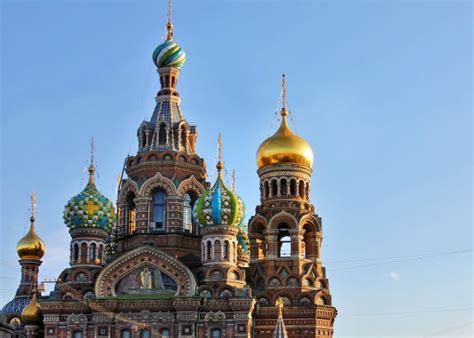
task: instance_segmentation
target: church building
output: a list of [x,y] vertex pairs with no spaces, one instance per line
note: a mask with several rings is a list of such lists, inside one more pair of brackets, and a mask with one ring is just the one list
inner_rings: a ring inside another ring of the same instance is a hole
[[237,194],[235,184],[229,186],[223,178],[224,160],[222,137],[218,138],[219,152],[216,181],[208,182],[206,165],[197,148],[198,127],[188,123],[181,107],[181,98],[177,89],[181,71],[186,59],[183,49],[174,39],[172,21],[168,16],[166,38],[152,53],[161,86],[156,95],[156,105],[149,120],[143,121],[137,128],[137,153],[125,159],[124,171],[115,203],[99,191],[95,183],[95,160],[92,152],[89,170],[89,179],[84,189],[67,202],[62,216],[70,234],[70,264],[58,275],[53,291],[47,296],[38,281],[38,273],[43,259],[48,259],[46,247],[38,234],[47,231],[35,217],[36,197],[32,195],[32,212],[30,229],[17,245],[21,274],[21,281],[15,297],[1,309],[0,336],[10,337],[83,338],[88,337],[131,338],[167,337],[191,338],[258,337],[331,338],[337,310],[333,306],[326,272],[321,260],[322,221],[310,200],[313,153],[311,146],[301,137],[292,132],[287,121],[289,112],[286,106],[286,84],[283,76],[280,125],[274,134],[262,142],[256,153],[257,171],[260,182],[260,203],[247,222],[245,204]]

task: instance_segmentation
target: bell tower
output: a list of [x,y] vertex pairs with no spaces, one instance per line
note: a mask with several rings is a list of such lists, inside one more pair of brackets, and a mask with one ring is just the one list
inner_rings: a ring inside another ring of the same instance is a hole
[[322,264],[320,251],[322,239],[322,222],[310,200],[310,190],[313,160],[313,151],[306,141],[292,132],[288,125],[287,118],[289,112],[286,106],[286,83],[283,75],[282,92],[281,124],[275,134],[265,140],[258,149],[257,156],[258,173],[260,180],[261,203],[256,209],[256,214],[249,220],[249,235],[251,251],[249,278],[253,283],[253,289],[259,305],[255,326],[256,334],[263,337],[269,337],[267,327],[271,323],[273,328],[277,319],[276,302],[284,302],[284,316],[287,323],[286,329],[289,337],[332,337],[332,327],[336,312],[332,302],[325,270]]

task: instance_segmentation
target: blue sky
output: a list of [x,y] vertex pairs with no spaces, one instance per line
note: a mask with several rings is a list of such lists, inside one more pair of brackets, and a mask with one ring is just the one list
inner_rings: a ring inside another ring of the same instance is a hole
[[[288,98],[293,120],[291,127],[313,145],[315,160],[311,198],[323,220],[324,239],[322,252],[338,314],[335,337],[461,337],[472,335],[472,252],[412,257],[421,254],[457,252],[472,249],[472,153],[471,4],[466,1],[211,1],[174,1],[175,37],[188,54],[179,83],[185,117],[199,128],[198,153],[206,159],[210,176],[214,177],[217,135],[223,133],[225,167],[237,170],[237,190],[248,206],[249,217],[259,200],[255,153],[260,143],[275,130],[281,73],[287,73]],[[38,231],[48,247],[39,278],[55,278],[68,263],[69,234],[62,220],[63,207],[86,183],[90,137],[96,137],[99,189],[111,198],[115,196],[116,181],[126,155],[136,152],[136,129],[142,120],[151,116],[158,81],[150,54],[163,37],[166,18],[166,1],[2,1],[1,35],[1,160],[0,305],[12,299],[20,278],[15,245],[28,226],[30,192],[38,192]],[[404,256],[409,258],[379,259]]]

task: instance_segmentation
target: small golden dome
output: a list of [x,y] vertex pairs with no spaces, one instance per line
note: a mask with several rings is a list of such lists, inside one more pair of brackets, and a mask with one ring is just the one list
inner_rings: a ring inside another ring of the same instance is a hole
[[26,235],[22,238],[20,240],[17,245],[16,249],[20,259],[32,259],[37,260],[41,259],[44,255],[45,251],[45,245],[41,238],[40,238],[36,232],[35,225],[34,223],[36,219],[32,216],[30,219],[31,223],[30,229]]
[[21,314],[21,316],[22,320],[25,325],[37,325],[41,323],[43,318],[40,305],[37,301],[36,291],[34,291],[33,294],[31,302],[24,308]]
[[257,165],[259,169],[268,165],[281,164],[287,164],[287,163],[305,166],[311,168],[313,163],[313,152],[310,145],[302,138],[294,134],[290,129],[286,120],[287,112],[285,107],[281,110],[282,120],[281,125],[275,134],[265,140],[260,146],[257,152]]

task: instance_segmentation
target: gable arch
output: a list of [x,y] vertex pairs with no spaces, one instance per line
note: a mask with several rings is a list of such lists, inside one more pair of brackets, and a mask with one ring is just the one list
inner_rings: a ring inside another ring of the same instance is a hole
[[301,228],[306,224],[311,224],[314,228],[316,232],[320,232],[321,230],[321,226],[315,215],[310,213],[310,214],[305,215],[300,219],[299,223],[301,227]]
[[119,257],[102,270],[96,280],[95,287],[95,293],[97,297],[105,297],[116,296],[115,288],[123,277],[143,266],[150,266],[164,272],[176,281],[177,287],[176,296],[191,296],[195,295],[196,287],[196,281],[191,271],[182,263],[173,257],[162,251],[153,247],[145,246],[137,248],[126,253]]
[[191,191],[195,193],[196,197],[198,197],[203,193],[204,193],[206,189],[205,188],[194,176],[190,176],[190,177],[182,181],[179,186],[177,190],[177,194],[182,197],[183,197],[186,192]]
[[253,216],[249,223],[248,228],[249,237],[253,233],[258,232],[256,227],[263,226],[264,229],[266,229],[268,225],[267,219],[260,215]]
[[291,230],[292,229],[298,229],[298,222],[294,216],[288,213],[283,210],[277,214],[272,217],[269,222],[269,228],[272,229],[276,229],[280,223],[287,223]]
[[125,200],[127,196],[130,192],[133,192],[137,197],[139,188],[136,182],[130,179],[129,178],[121,188],[119,192],[118,200],[119,204],[127,202]]
[[176,188],[173,182],[169,178],[165,177],[158,171],[154,176],[145,181],[138,193],[138,197],[150,197],[155,189],[160,188],[165,191],[167,196],[176,196],[177,192]]

